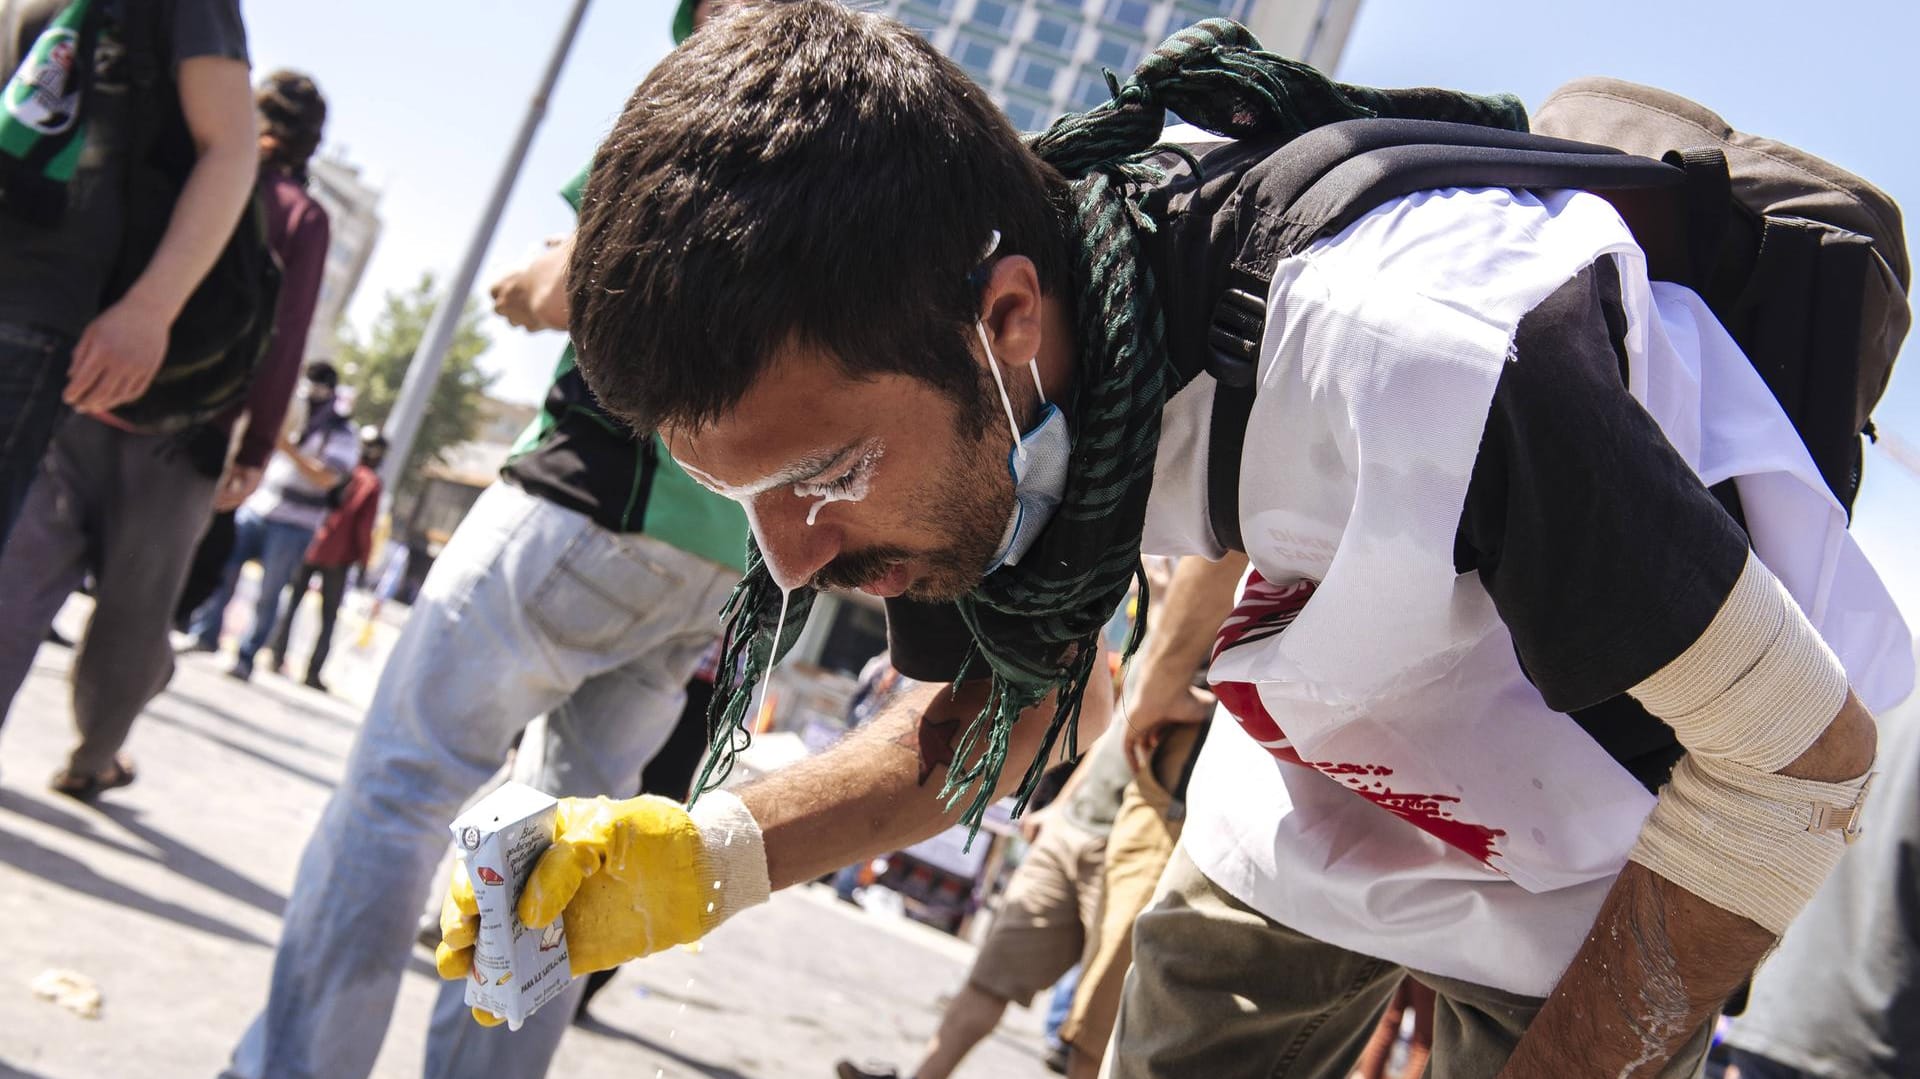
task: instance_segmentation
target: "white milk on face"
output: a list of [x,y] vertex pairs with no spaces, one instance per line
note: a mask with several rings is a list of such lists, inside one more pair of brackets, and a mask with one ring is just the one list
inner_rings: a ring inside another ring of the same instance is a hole
[[873,473],[885,451],[885,442],[876,441],[865,449],[849,471],[850,478],[844,490],[827,485],[805,482],[794,484],[794,493],[797,497],[818,499],[808,514],[807,523],[810,527],[815,525],[820,512],[827,505],[836,502],[858,503],[864,501],[870,494]]
[[762,675],[758,689],[757,700],[746,718],[746,722],[750,724],[757,723],[766,701],[767,693],[771,678],[778,661],[779,643],[782,637],[789,606],[791,590],[783,588],[781,607],[769,652],[767,669]]

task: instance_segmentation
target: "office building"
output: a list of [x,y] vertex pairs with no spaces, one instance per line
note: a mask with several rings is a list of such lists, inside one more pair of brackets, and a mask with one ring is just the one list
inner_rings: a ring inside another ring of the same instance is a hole
[[1179,29],[1207,17],[1226,16],[1248,25],[1268,50],[1304,60],[1327,72],[1335,69],[1361,0],[885,0],[860,6],[888,13],[915,28],[980,82],[1021,130],[1039,130],[1063,113],[1084,110],[1110,97],[1104,69],[1125,80],[1148,50]]
[[309,193],[324,207],[330,218],[331,240],[320,291],[308,336],[307,357],[314,360],[334,357],[337,332],[348,305],[361,280],[383,228],[377,210],[381,192],[364,181],[359,169],[336,154],[315,158],[310,165]]

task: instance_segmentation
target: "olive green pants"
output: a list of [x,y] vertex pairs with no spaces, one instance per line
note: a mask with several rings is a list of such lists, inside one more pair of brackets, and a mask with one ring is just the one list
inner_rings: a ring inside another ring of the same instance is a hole
[[[1105,1079],[1347,1079],[1402,977],[1409,974],[1437,992],[1429,1079],[1493,1079],[1544,1001],[1404,968],[1306,937],[1261,915],[1214,885],[1179,848],[1161,880],[1158,898],[1135,922],[1134,968],[1128,977],[1115,1033],[1101,1073]],[[1659,1073],[1660,1079],[1689,1079],[1699,1073],[1711,1040],[1709,1024]]]

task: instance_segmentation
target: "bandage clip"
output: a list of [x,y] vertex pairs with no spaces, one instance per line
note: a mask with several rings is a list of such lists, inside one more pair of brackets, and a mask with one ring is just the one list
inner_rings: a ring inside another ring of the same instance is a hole
[[1869,774],[1851,803],[1846,806],[1836,806],[1829,804],[1816,804],[1812,806],[1808,825],[1806,831],[1811,834],[1837,830],[1845,843],[1852,844],[1863,834],[1861,819],[1867,796],[1878,773]]

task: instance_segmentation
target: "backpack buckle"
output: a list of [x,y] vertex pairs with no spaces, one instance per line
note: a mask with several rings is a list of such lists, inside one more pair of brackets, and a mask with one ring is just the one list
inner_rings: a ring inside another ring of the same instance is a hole
[[1224,386],[1249,387],[1255,383],[1261,342],[1266,324],[1266,303],[1263,298],[1241,289],[1228,289],[1215,308],[1208,335],[1211,352],[1206,365],[1206,371]]

